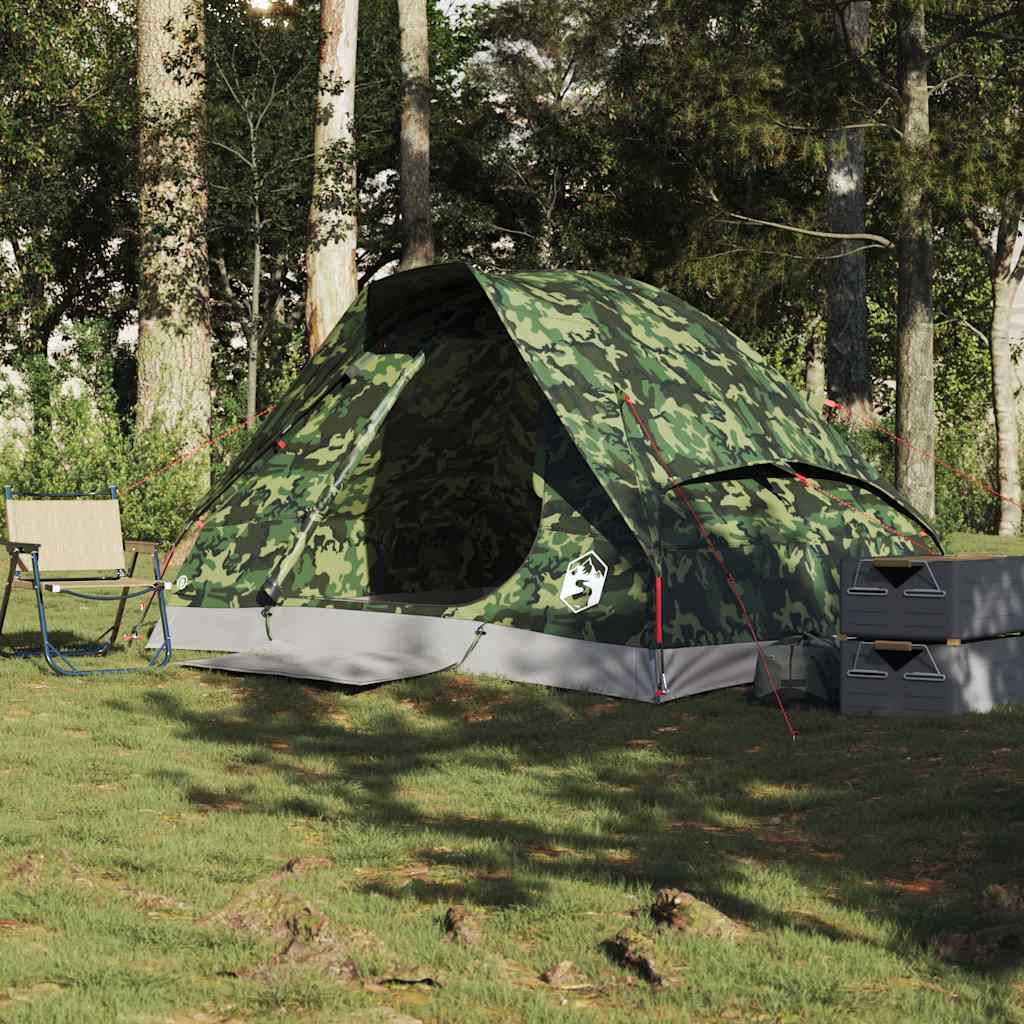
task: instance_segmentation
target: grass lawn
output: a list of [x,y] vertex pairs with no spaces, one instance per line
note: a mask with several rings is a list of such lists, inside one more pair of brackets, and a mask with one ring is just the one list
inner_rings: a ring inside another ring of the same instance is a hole
[[[309,1022],[751,1022],[1024,1022],[1024,974],[1011,950],[991,963],[958,966],[925,946],[927,937],[996,924],[989,886],[1024,907],[1024,708],[942,720],[844,718],[821,710],[796,713],[799,740],[791,743],[777,711],[750,705],[737,689],[654,707],[447,673],[356,693],[273,678],[218,675],[182,668],[78,680],[57,678],[39,661],[0,661],[0,1022]],[[690,890],[751,929],[736,942],[656,928],[644,912],[661,885]],[[626,927],[648,937],[665,985],[655,987],[607,955],[601,944]],[[85,636],[104,627],[93,606],[66,597],[52,601],[53,616]],[[478,942],[445,942],[442,918],[454,903],[480,915]],[[557,988],[538,975],[566,959],[576,964],[575,985]],[[992,549],[992,539],[956,537],[954,549]],[[28,628],[31,608],[19,600],[13,625]]]

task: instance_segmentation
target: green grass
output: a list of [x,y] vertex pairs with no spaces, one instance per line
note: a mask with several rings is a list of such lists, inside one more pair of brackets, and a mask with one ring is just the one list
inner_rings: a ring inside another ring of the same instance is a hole
[[[234,677],[184,669],[75,680],[55,678],[39,661],[0,661],[0,1022],[367,1022],[388,1006],[425,1022],[791,1022],[1024,1021],[1024,970],[957,968],[923,948],[922,941],[937,932],[970,930],[988,921],[981,896],[986,886],[1024,878],[1023,708],[946,720],[851,719],[813,710],[796,714],[800,738],[791,743],[777,711],[749,705],[737,690],[652,707],[449,673],[353,694],[274,678]],[[273,893],[291,893],[327,917],[340,946],[366,979],[418,965],[444,987],[346,984],[315,965],[280,966],[248,979],[234,975],[267,966],[283,940],[206,919],[235,901],[273,908]],[[754,929],[741,944],[656,931],[640,914],[664,884],[690,890]],[[606,957],[599,944],[626,926],[654,936],[657,965],[679,983],[657,991]],[[470,948],[441,941],[443,912],[457,902],[483,915],[483,939]],[[574,960],[594,989],[558,991],[537,982],[540,972],[562,960]],[[69,598],[52,602],[55,615],[97,634],[103,625],[93,607]],[[291,858],[304,858],[309,870],[274,877]],[[15,627],[29,627],[31,608],[17,605]]]
[[1003,537],[966,533],[951,533],[944,538],[944,546],[948,553],[954,554],[961,553],[986,553],[996,555],[1024,555],[1024,536]]

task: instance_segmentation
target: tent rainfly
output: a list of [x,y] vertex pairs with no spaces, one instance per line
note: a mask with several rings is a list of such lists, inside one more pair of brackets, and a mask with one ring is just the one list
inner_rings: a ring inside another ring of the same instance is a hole
[[939,545],[935,534],[749,345],[683,301],[644,283],[593,272],[480,273],[461,263],[399,273],[367,288],[194,517],[204,525],[182,568],[171,616],[175,646],[227,654],[192,664],[362,685],[452,668],[645,701],[664,700],[753,680],[757,652],[736,592],[762,640],[805,632],[831,634],[837,625],[840,557],[898,554]]

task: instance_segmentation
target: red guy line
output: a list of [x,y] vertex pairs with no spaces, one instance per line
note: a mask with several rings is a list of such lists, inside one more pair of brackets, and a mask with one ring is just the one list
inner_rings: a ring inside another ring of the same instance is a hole
[[[864,416],[857,416],[863,425],[884,435],[904,445],[919,455],[942,466],[961,478],[985,490],[1001,501],[1015,505],[1020,508],[1024,508],[1024,504],[997,491],[987,483],[966,473],[932,453],[925,452],[901,436],[890,431]],[[823,406],[845,412],[852,426],[855,415],[851,409],[831,399],[826,398]]]
[[[160,571],[159,578],[163,577],[169,567],[178,546],[180,546],[182,536],[171,548]],[[193,543],[205,526],[205,519],[201,517],[196,522],[198,528],[194,534]]]
[[923,550],[925,554],[935,554],[928,545],[917,536],[899,531],[874,514],[864,509],[860,509],[851,502],[830,494],[824,490],[816,483],[800,473],[794,471],[793,474],[796,480],[817,496],[844,506],[853,513],[865,516],[873,520],[885,530],[893,535],[909,541]]
[[[693,518],[700,533],[711,553],[722,569],[729,587],[756,646],[759,659],[768,676],[776,702],[788,729],[791,739],[795,740],[798,734],[782,701],[777,683],[748,610],[738,589],[737,582],[727,566],[711,535],[679,483],[672,486],[673,493],[683,502]],[[670,478],[672,474],[657,442],[649,428],[636,410],[634,397],[625,391],[624,399],[660,464]]]
[[215,437],[178,456],[163,466],[144,477],[122,488],[124,492],[130,491],[147,483],[166,472],[173,467],[194,457],[205,449],[221,442],[229,436],[246,427],[270,413],[275,409],[277,405],[273,405],[236,424]]

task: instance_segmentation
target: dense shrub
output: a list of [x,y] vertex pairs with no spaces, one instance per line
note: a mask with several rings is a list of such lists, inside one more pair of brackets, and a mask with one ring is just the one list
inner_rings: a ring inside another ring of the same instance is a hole
[[[984,486],[995,487],[995,434],[993,425],[982,421],[957,425],[951,422],[940,425],[936,456],[936,524],[942,536],[954,532],[995,533],[998,524],[999,502]],[[895,477],[895,441],[881,432],[857,431],[848,435],[849,443],[874,466],[884,480],[892,484]],[[881,424],[887,431],[894,432],[894,425],[890,419]]]
[[[178,436],[155,429],[138,438],[134,431],[136,365],[132,349],[117,343],[117,327],[107,320],[78,321],[67,329],[72,343],[55,362],[43,360],[22,369],[22,389],[0,382],[0,416],[23,418],[26,403],[34,404],[38,428],[31,435],[17,434],[0,439],[0,483],[23,493],[106,493],[110,486],[118,486],[125,538],[156,540],[167,546],[177,538],[207,487],[198,477],[197,468],[208,466],[214,481],[224,473],[252,435],[245,427],[245,351],[223,346],[217,352],[211,433],[214,442],[193,460],[180,458],[183,447]],[[289,390],[307,352],[300,332],[280,343],[261,369],[258,411],[269,409]]]
[[121,421],[109,404],[82,397],[61,396],[52,400],[50,431],[8,438],[0,445],[0,485],[11,485],[17,493],[100,493],[116,485],[121,499],[123,532],[126,538],[156,540],[166,544],[172,542],[183,528],[190,510],[196,505],[204,490],[192,466],[186,463],[163,470],[166,465],[174,460],[180,449],[175,437],[155,431],[138,438],[122,429]]

